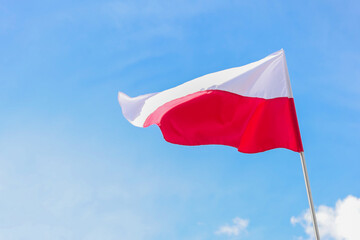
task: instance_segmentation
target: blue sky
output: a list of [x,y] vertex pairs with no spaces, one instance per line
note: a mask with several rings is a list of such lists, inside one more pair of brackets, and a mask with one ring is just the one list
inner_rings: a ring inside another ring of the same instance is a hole
[[[360,5],[358,1],[78,1],[15,1],[1,0],[0,8],[0,239],[13,240],[28,239],[145,240],[264,239],[305,239],[309,238],[306,211],[308,205],[299,156],[290,150],[278,149],[253,155],[238,153],[236,149],[224,146],[209,146],[189,147],[173,145],[164,141],[158,128],[154,126],[144,129],[134,127],[125,120],[117,100],[117,91],[121,90],[131,96],[161,91],[205,74],[250,63],[282,48],[286,53],[315,205],[321,214],[321,230],[326,239],[353,239],[359,232],[353,228],[344,232],[326,224],[331,217],[350,220],[360,219],[360,161],[358,152],[360,140],[360,46]],[[355,213],[343,215],[342,206],[351,206]]]

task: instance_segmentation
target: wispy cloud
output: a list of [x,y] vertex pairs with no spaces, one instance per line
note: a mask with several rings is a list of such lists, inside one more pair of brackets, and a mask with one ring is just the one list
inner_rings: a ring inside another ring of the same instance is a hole
[[127,1],[111,1],[106,4],[112,12],[123,19],[126,18],[136,18],[143,17],[141,18],[164,19],[169,19],[189,17],[195,16],[199,14],[213,10],[221,6],[220,2],[214,1],[206,1],[201,0],[197,1],[194,1],[187,3],[183,1],[175,1],[170,3],[165,1],[153,1],[145,3],[141,2]]
[[[344,200],[338,200],[334,208],[322,205],[318,209],[316,213],[321,237],[325,240],[329,239],[338,240],[356,240],[360,239],[360,230],[359,226],[360,220],[360,198],[349,195]],[[291,222],[293,225],[300,224],[304,229],[309,239],[313,239],[313,232],[311,216],[309,209],[301,215],[297,217],[292,217]]]
[[[124,37],[131,43],[134,41],[145,40],[150,41],[156,39],[167,39],[178,40],[183,38],[185,33],[183,24],[189,19],[198,17],[208,12],[215,11],[223,5],[216,1],[205,1],[201,0],[187,3],[183,1],[175,1],[170,3],[165,1],[150,1],[145,3],[133,1],[112,1],[104,3],[102,9],[102,13],[106,16],[110,17],[110,24],[116,27],[117,31],[121,33],[122,46],[124,46]],[[134,26],[130,28],[129,26]]]
[[[109,158],[100,151],[101,143],[97,142],[90,146],[86,143],[81,141],[75,136],[70,136],[66,129],[72,127],[64,122],[58,121],[53,124],[41,123],[42,129],[38,128],[36,123],[14,129],[10,125],[0,136],[0,195],[5,197],[0,198],[0,239],[16,240],[23,239],[35,239],[39,240],[54,239],[83,239],[87,240],[102,239],[127,239],[131,240],[150,239],[158,233],[164,233],[164,228],[168,229],[167,222],[162,223],[152,220],[160,214],[158,209],[154,214],[150,211],[140,202],[144,199],[154,207],[159,191],[157,180],[150,176],[140,179],[135,180],[131,173],[143,171],[127,160],[133,158],[122,151],[112,154]],[[76,146],[75,150],[68,146]],[[112,174],[111,168],[116,170]]]
[[226,225],[220,226],[218,230],[214,233],[218,235],[239,236],[241,233],[245,233],[247,228],[249,224],[249,220],[237,217],[233,219],[233,224],[231,225]]

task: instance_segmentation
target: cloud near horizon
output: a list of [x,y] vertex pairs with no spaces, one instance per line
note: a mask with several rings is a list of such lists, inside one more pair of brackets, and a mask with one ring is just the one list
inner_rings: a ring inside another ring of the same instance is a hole
[[[320,234],[323,240],[356,240],[360,239],[360,230],[359,226],[360,220],[360,198],[350,195],[343,199],[338,200],[334,208],[329,207],[324,205],[320,205],[316,213]],[[308,237],[307,239],[314,239],[313,234],[311,215],[308,208],[303,214],[297,217],[291,217],[291,222],[293,225],[300,224],[304,229]],[[299,239],[303,239],[301,236]]]
[[226,225],[220,226],[218,230],[214,233],[218,235],[239,236],[242,233],[246,232],[249,222],[249,220],[240,218],[239,217],[235,217],[233,220],[233,225]]

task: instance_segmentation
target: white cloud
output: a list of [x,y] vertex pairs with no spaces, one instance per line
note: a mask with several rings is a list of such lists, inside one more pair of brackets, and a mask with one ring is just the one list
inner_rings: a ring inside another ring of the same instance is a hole
[[233,219],[233,225],[224,225],[220,227],[219,228],[215,233],[215,234],[220,235],[237,236],[242,233],[247,231],[246,230],[247,226],[248,228],[249,220],[237,217]]
[[[319,207],[316,213],[317,218],[319,227],[320,235],[323,240],[331,239],[338,240],[360,240],[360,199],[350,195],[342,200],[338,200],[335,207],[333,208],[323,205]],[[304,229],[309,239],[314,239],[313,234],[312,222],[310,212],[308,209],[305,213],[298,217],[291,217],[291,222],[293,225],[300,224]]]

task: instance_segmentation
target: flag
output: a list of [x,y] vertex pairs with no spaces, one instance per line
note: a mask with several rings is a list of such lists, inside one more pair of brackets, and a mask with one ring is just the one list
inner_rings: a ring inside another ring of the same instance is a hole
[[161,92],[148,94],[132,98],[119,91],[118,98],[124,116],[132,124],[139,127],[147,127],[151,125],[158,125],[161,130],[165,140],[171,143],[183,145],[200,145],[217,144],[231,146],[244,153],[254,153],[261,152],[276,148],[285,148],[301,153],[303,149],[287,67],[284,51],[282,49],[258,61],[243,66],[232,68],[202,76],[170,89]]

